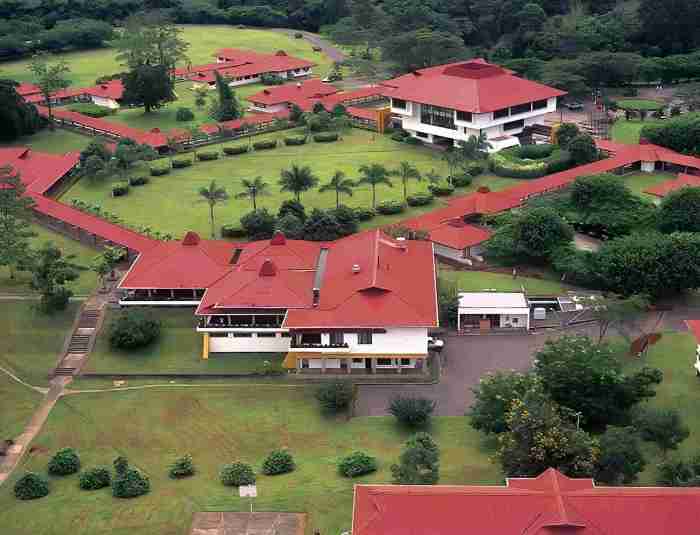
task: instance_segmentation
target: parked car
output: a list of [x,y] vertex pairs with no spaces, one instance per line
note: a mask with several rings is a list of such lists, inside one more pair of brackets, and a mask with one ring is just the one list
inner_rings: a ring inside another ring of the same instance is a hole
[[696,374],[696,376],[700,377],[700,353],[696,354],[696,360],[694,366]]
[[430,351],[441,352],[444,346],[444,342],[443,340],[432,337],[428,337],[428,350]]
[[580,111],[584,110],[584,105],[582,102],[578,101],[569,101],[564,104],[564,105],[568,110],[573,111]]

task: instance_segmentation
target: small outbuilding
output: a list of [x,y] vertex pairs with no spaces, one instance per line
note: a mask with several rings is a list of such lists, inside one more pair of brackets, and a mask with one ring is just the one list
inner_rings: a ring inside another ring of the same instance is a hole
[[460,292],[459,296],[458,311],[458,330],[473,330],[488,331],[494,329],[513,329],[530,330],[530,309],[524,293],[494,292]]

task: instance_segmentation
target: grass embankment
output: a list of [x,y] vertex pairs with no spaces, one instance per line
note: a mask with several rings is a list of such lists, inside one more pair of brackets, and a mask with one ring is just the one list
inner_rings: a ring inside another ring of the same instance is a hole
[[631,191],[642,198],[649,200],[656,200],[658,197],[645,193],[644,190],[651,187],[676,177],[676,175],[672,173],[667,173],[660,172],[656,173],[636,173],[624,176],[624,182]]
[[610,134],[613,141],[630,144],[635,144],[639,142],[641,130],[645,126],[659,123],[659,121],[650,118],[644,121],[628,120],[620,119],[612,125]]
[[459,291],[468,292],[490,291],[507,292],[522,292],[523,286],[528,294],[537,295],[558,295],[564,293],[570,288],[556,280],[553,274],[544,278],[538,278],[518,276],[514,278],[509,274],[495,273],[483,271],[455,271],[447,269],[441,269],[439,277],[441,283],[453,287]]

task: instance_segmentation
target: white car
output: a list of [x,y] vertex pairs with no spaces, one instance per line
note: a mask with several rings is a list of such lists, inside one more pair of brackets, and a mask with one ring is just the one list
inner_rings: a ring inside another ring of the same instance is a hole
[[700,353],[697,353],[696,356],[696,360],[694,364],[695,372],[696,372],[696,376],[700,377]]
[[442,351],[444,345],[444,341],[443,340],[432,337],[428,337],[428,350],[438,352]]

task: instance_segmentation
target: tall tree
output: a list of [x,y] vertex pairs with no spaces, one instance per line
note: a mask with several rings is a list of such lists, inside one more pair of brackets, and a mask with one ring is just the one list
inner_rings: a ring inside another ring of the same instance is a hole
[[345,194],[349,196],[353,196],[353,190],[355,183],[350,179],[346,178],[345,173],[341,171],[336,171],[329,181],[319,187],[319,192],[323,193],[329,191],[334,191],[336,198],[336,208],[340,207],[340,195]]
[[429,28],[422,28],[417,30],[400,33],[387,37],[381,41],[382,58],[394,63],[399,70],[404,72],[423,68],[438,64],[442,64],[466,58],[468,54],[462,39],[455,35],[442,31],[435,31]]
[[382,164],[363,164],[359,169],[361,175],[360,179],[355,183],[358,185],[367,184],[371,187],[372,193],[372,208],[376,208],[376,187],[381,184],[384,184],[390,187],[394,187],[389,177],[389,172]]
[[459,149],[464,160],[484,159],[487,156],[488,150],[492,148],[492,144],[488,140],[485,132],[480,130],[479,136],[472,135],[464,142],[460,142]]
[[119,39],[114,43],[118,52],[116,58],[122,64],[133,70],[145,65],[164,67],[168,74],[180,62],[186,61],[189,44],[182,37],[182,29],[174,25],[168,15],[161,11],[153,11],[146,13],[139,13],[131,16],[127,19]]
[[408,195],[407,188],[408,181],[411,180],[421,181],[422,177],[418,169],[407,161],[401,161],[396,169],[392,170],[391,174],[398,177],[402,184],[404,201],[406,200]]
[[399,463],[392,465],[391,470],[395,484],[428,485],[436,484],[439,480],[439,460],[440,454],[438,446],[429,433],[421,432],[414,435],[407,440],[405,447],[399,458]]
[[268,193],[268,184],[259,175],[255,179],[251,180],[243,178],[241,181],[244,190],[236,194],[235,198],[240,199],[250,199],[252,204],[253,210],[257,211],[257,200],[258,196],[267,195]]
[[619,485],[632,483],[637,479],[637,475],[643,470],[646,464],[641,448],[640,441],[633,427],[607,427],[605,432],[600,438],[600,456],[597,462],[594,477],[596,481],[610,485]]
[[236,119],[243,115],[243,111],[239,102],[234,92],[228,84],[227,80],[217,71],[214,71],[216,82],[218,99],[212,103],[209,113],[212,118],[220,122]]
[[35,84],[39,89],[46,103],[49,121],[49,128],[53,130],[53,105],[51,99],[51,95],[57,91],[66,88],[69,84],[67,77],[70,72],[70,70],[66,62],[62,60],[55,62],[50,62],[48,58],[44,55],[40,54],[33,57],[29,65],[29,70],[32,72]]
[[144,107],[145,113],[150,113],[153,109],[157,109],[171,101],[175,100],[174,85],[167,67],[160,65],[138,65],[124,75],[123,79],[124,90],[122,99],[126,103]]
[[215,180],[212,180],[208,186],[200,188],[198,193],[202,200],[208,204],[210,213],[211,233],[212,238],[215,238],[215,227],[214,210],[215,206],[228,200],[229,196],[225,188],[218,186]]
[[20,266],[26,261],[29,250],[29,239],[35,235],[29,228],[32,202],[31,198],[24,196],[25,188],[18,174],[10,166],[0,168],[0,266],[7,266],[10,273],[10,278],[14,278],[15,269]]
[[302,192],[309,190],[318,184],[318,178],[312,172],[310,166],[300,166],[295,163],[288,169],[283,169],[280,173],[280,181],[279,179],[280,191],[293,193],[297,201],[300,201]]
[[658,215],[658,225],[660,230],[665,233],[676,232],[700,232],[700,187],[687,187],[672,192],[664,198],[661,203]]
[[78,278],[80,267],[73,262],[75,255],[64,255],[60,249],[50,242],[46,242],[41,248],[30,255],[27,267],[32,274],[32,278],[29,287],[41,293],[40,308],[47,313],[65,309],[73,292],[64,285]]
[[0,79],[0,141],[7,142],[13,141],[22,136],[31,134],[37,131],[41,125],[41,120],[34,105],[28,103],[16,92],[17,83],[11,80]]
[[91,268],[98,276],[102,284],[103,290],[106,286],[106,282],[108,275],[114,277],[114,270],[121,260],[125,257],[125,250],[117,247],[107,247],[102,253],[93,258]]

